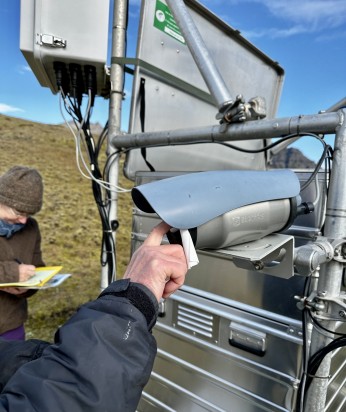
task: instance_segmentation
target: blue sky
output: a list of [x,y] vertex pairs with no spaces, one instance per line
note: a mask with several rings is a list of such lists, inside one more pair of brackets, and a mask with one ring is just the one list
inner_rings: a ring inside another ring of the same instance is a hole
[[[346,70],[346,54],[345,50],[346,32],[346,0],[201,0],[203,4],[230,25],[240,31],[244,37],[283,67],[285,71],[285,79],[277,117],[284,117],[302,114],[313,114],[329,107],[346,96],[345,74]],[[40,86],[19,49],[19,26],[20,0],[0,0],[0,38],[2,55],[0,67],[0,113],[39,122],[56,124],[63,122],[59,109],[58,97],[52,94],[49,89]],[[134,44],[136,36],[134,28],[138,19],[140,0],[130,0],[130,27],[128,35],[129,55],[133,57]],[[101,98],[97,98],[91,121],[104,124],[108,116],[108,102]],[[315,160],[320,155],[321,145],[307,138],[295,145],[309,157]]]

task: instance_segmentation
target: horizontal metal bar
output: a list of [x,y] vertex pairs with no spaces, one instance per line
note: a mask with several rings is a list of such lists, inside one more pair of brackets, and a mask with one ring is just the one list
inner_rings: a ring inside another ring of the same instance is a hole
[[[136,58],[127,58],[112,58],[112,64],[133,65],[141,68],[141,73],[145,73],[152,77],[157,78],[164,83],[168,84],[191,95],[216,107],[216,103],[213,98],[210,94],[175,76],[143,60]],[[215,108],[215,115],[217,111]]]
[[204,143],[234,141],[262,139],[279,137],[291,134],[302,134],[306,133],[327,134],[334,134],[338,126],[342,124],[343,120],[343,116],[342,112],[334,112],[311,115],[301,115],[293,117],[250,121],[243,123],[231,124],[226,127],[223,125],[218,125],[187,129],[182,129],[129,134],[121,136],[117,135],[109,135],[111,145],[117,148],[135,148],[155,146],[164,146],[194,143]]

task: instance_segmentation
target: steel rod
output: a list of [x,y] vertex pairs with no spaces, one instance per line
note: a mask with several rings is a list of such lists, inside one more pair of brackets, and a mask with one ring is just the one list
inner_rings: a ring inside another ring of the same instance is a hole
[[[123,94],[124,76],[124,65],[114,62],[113,58],[121,57],[125,57],[127,9],[127,0],[116,0],[114,3],[113,17],[112,38],[110,77],[111,86],[109,104],[108,133],[113,139],[120,135],[121,128],[121,115]],[[109,182],[116,186],[118,185],[119,176],[118,172],[119,168],[118,159],[116,156],[111,165],[109,172]],[[116,191],[111,191],[111,203],[109,217],[110,221],[117,219],[117,207],[118,197]],[[108,275],[108,265],[102,267],[101,276],[101,289],[107,287],[109,282]],[[108,136],[107,144],[107,156],[113,155],[115,149]],[[113,278],[116,279],[116,263],[114,258],[113,267]],[[115,232],[113,236],[114,242],[114,249],[116,246],[116,236]],[[103,253],[108,254],[109,252],[104,250]],[[115,249],[113,255],[115,257]]]
[[326,112],[331,112],[336,111],[338,110],[346,107],[346,97],[345,97],[327,109]]
[[190,51],[203,78],[211,94],[214,98],[217,104],[219,111],[227,104],[234,102],[234,99],[231,94],[205,44],[203,39],[198,30],[185,5],[183,0],[167,0],[167,3],[185,39]]
[[268,120],[251,121],[239,124],[231,124],[225,130],[222,125],[218,125],[189,129],[182,129],[129,134],[124,136],[110,135],[110,140],[112,145],[117,148],[137,148],[163,145],[164,146],[202,142],[200,143],[234,141],[273,138],[293,134],[313,133],[320,134],[334,134],[336,129],[341,123],[341,116],[340,112],[332,112],[313,115],[291,117]]
[[[336,133],[333,160],[333,165],[328,194],[327,208],[324,233],[324,236],[331,239],[340,239],[345,238],[346,234],[346,132],[345,119],[346,111],[342,110],[343,121]],[[328,378],[330,371],[331,356],[327,355],[324,359],[319,368],[316,375],[323,378],[318,378],[314,379],[308,394],[304,412],[314,412],[323,411],[326,400],[328,384]],[[318,291],[323,291],[329,297],[339,297],[342,285],[343,272],[345,264],[334,260],[321,266],[320,276],[318,283]],[[314,329],[311,336],[310,356],[328,344],[332,340]],[[322,325],[334,332],[336,322],[327,321],[323,321]]]

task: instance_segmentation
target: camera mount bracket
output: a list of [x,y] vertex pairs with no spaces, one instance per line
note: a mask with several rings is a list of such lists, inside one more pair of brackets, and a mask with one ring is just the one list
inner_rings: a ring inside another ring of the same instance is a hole
[[[254,270],[266,274],[287,279],[294,275],[294,236],[279,234],[271,234],[258,240],[214,251],[212,252],[226,256],[231,259],[236,266],[248,270]],[[204,253],[209,253],[205,249]]]

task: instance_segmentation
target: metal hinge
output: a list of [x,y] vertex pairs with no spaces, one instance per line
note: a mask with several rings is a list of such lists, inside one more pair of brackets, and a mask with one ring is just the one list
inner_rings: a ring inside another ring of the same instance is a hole
[[66,40],[63,40],[63,39],[53,35],[45,34],[37,34],[38,40],[38,44],[55,48],[65,48],[66,46]]

